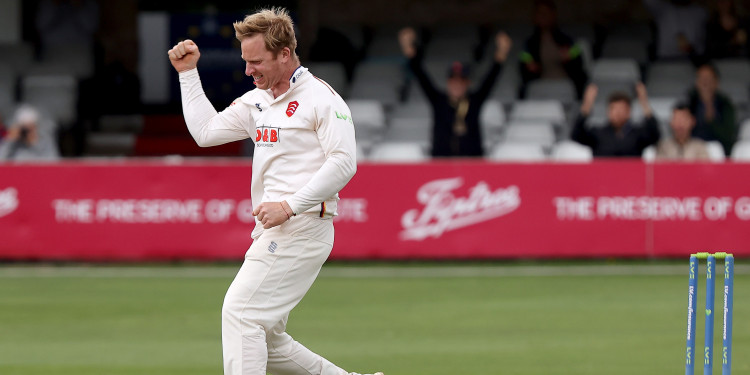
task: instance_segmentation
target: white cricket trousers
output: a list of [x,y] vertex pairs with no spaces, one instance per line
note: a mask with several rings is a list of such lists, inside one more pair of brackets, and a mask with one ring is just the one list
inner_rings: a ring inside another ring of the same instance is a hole
[[226,294],[222,311],[222,338],[225,375],[291,375],[344,375],[348,373],[297,342],[285,332],[288,314],[299,303],[311,286],[332,249],[334,236],[332,220],[320,218],[309,214],[301,214],[276,227],[264,231],[262,235],[253,242],[246,254],[244,262]]

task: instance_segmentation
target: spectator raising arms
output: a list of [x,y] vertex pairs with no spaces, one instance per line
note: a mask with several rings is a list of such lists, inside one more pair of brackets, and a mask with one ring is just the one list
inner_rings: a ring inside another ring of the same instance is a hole
[[657,142],[660,136],[657,122],[653,116],[652,110],[649,104],[645,85],[640,82],[635,85],[639,103],[641,105],[645,118],[642,126],[633,126],[630,120],[631,106],[631,99],[627,94],[616,92],[609,96],[607,110],[607,125],[603,127],[587,128],[585,123],[593,108],[598,91],[597,86],[592,84],[587,87],[584,96],[579,115],[576,121],[571,137],[575,141],[591,147],[595,156],[616,157],[639,157],[645,148]]
[[707,147],[705,141],[691,137],[691,132],[695,125],[695,119],[689,109],[688,105],[684,103],[678,103],[673,109],[670,125],[672,133],[672,137],[666,137],[659,142],[656,151],[656,158],[663,160],[680,160],[689,161],[710,159]]
[[416,32],[411,27],[400,30],[398,37],[402,52],[409,60],[409,65],[431,104],[433,112],[432,156],[437,157],[472,156],[478,157],[483,155],[482,143],[479,119],[481,106],[488,97],[505,61],[512,44],[510,37],[502,32],[498,33],[495,38],[496,50],[493,63],[487,75],[479,88],[476,92],[469,92],[470,82],[468,68],[460,62],[454,62],[449,69],[447,83],[447,89],[445,93],[438,91],[433,84],[422,66],[422,51],[416,47]]
[[704,140],[710,141],[717,140],[722,144],[726,155],[730,155],[732,147],[736,141],[738,130],[735,120],[735,110],[730,98],[718,91],[719,81],[719,72],[712,64],[702,64],[696,71],[695,86],[688,94],[690,110],[696,118],[696,125],[693,131],[693,135]]
[[534,14],[533,19],[535,27],[533,35],[525,42],[524,49],[520,56],[522,79],[523,77],[522,96],[525,96],[526,85],[530,82],[537,79],[555,79],[568,78],[572,80],[576,88],[578,97],[582,95],[587,80],[587,76],[583,67],[582,50],[571,38],[560,30],[557,24],[557,16],[555,3],[550,0],[537,0],[534,4]]

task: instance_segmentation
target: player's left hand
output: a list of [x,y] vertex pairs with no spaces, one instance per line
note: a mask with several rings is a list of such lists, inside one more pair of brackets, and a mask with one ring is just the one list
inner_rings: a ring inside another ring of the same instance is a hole
[[264,202],[253,209],[253,214],[263,225],[264,229],[269,229],[279,225],[289,220],[289,216],[282,205],[282,202]]

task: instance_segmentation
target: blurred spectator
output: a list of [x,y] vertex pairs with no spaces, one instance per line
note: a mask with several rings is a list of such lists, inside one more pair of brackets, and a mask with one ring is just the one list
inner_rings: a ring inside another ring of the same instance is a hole
[[704,53],[705,39],[706,10],[692,0],[642,0],[653,16],[658,30],[657,45],[657,57],[661,59],[680,58],[696,58]]
[[706,53],[708,57],[713,59],[718,58],[745,57],[749,56],[750,44],[748,37],[748,30],[750,30],[750,26],[747,18],[741,17],[738,11],[736,2],[733,0],[717,0],[707,27],[707,49]]
[[432,156],[437,157],[462,156],[483,156],[482,141],[479,120],[480,111],[483,103],[487,99],[506,59],[512,44],[510,37],[502,32],[498,33],[495,38],[496,50],[493,63],[479,89],[475,92],[468,92],[470,84],[468,67],[460,62],[454,62],[449,69],[447,83],[447,92],[443,93],[436,89],[422,66],[423,51],[415,46],[416,32],[410,28],[404,28],[399,33],[399,42],[403,53],[409,60],[409,65],[425,93],[433,108]]
[[39,32],[42,50],[45,53],[61,46],[72,45],[81,46],[89,49],[93,49],[94,34],[97,29],[99,21],[98,4],[91,0],[42,0],[39,6],[36,21],[36,25]]
[[673,109],[670,125],[672,133],[672,137],[666,137],[659,142],[656,151],[656,158],[666,160],[684,160],[688,161],[697,160],[710,160],[705,141],[700,139],[691,137],[691,132],[695,125],[695,119],[686,103],[678,103]]
[[693,135],[704,140],[710,141],[717,140],[722,144],[726,155],[730,155],[731,149],[737,139],[738,130],[735,120],[735,110],[731,100],[725,95],[718,91],[719,81],[719,72],[712,64],[702,64],[696,71],[695,87],[688,93],[689,107],[696,119],[696,125],[693,131]]
[[45,121],[36,109],[27,105],[22,105],[17,110],[12,121],[5,138],[0,141],[0,161],[21,161],[44,160],[55,160],[59,158],[59,154],[57,145],[53,135],[54,127],[50,121]]
[[587,128],[585,123],[593,108],[598,91],[597,85],[591,84],[586,88],[580,109],[580,113],[577,119],[571,136],[572,140],[591,147],[595,156],[616,157],[640,157],[645,148],[657,142],[660,136],[657,122],[654,117],[649,103],[646,89],[644,84],[639,82],[635,85],[639,103],[641,105],[645,118],[642,126],[635,126],[630,122],[631,106],[631,99],[627,94],[619,92],[612,93],[608,99],[607,112],[607,124],[603,127]]
[[576,88],[578,97],[582,95],[587,79],[583,64],[582,51],[572,38],[561,31],[557,23],[557,12],[555,4],[552,0],[535,0],[533,19],[535,27],[534,32],[525,43],[523,51],[520,56],[521,64],[521,71],[523,80],[522,93],[523,98],[528,83],[537,79],[555,79],[568,78],[572,80]]

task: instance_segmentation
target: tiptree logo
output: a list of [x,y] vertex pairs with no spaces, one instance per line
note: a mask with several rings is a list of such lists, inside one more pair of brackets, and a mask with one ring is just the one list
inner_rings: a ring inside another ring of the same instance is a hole
[[0,217],[6,216],[8,215],[17,209],[19,203],[17,195],[17,191],[14,187],[9,187],[0,191]]

